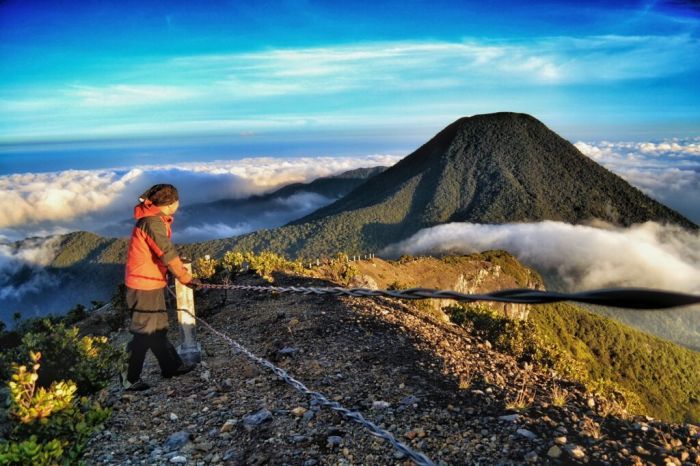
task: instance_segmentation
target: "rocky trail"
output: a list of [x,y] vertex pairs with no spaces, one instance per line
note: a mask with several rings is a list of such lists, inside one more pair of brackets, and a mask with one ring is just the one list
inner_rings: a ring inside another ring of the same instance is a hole
[[[492,349],[491,344],[471,331],[427,316],[412,306],[395,300],[243,292],[229,293],[228,304],[201,315],[210,323],[259,356],[265,357],[310,387],[389,430],[400,441],[427,455],[437,464],[700,464],[700,428],[690,425],[674,425],[647,418],[622,419],[609,414],[608,402],[588,395],[580,385],[558,379]],[[257,366],[200,325],[197,336],[206,355],[202,364],[193,372],[174,379],[162,379],[152,354],[147,360],[143,377],[153,388],[141,393],[123,392],[116,382],[103,395],[114,411],[104,430],[91,439],[84,459],[88,464],[289,465],[409,465],[413,463],[355,423],[318,406],[265,369]],[[319,286],[320,281],[295,277],[278,277],[277,285]],[[220,291],[197,297],[197,306],[203,310],[222,300]],[[253,275],[243,277],[239,283],[266,284]],[[177,325],[171,323],[171,340],[178,341]],[[520,404],[519,412],[509,408]]]

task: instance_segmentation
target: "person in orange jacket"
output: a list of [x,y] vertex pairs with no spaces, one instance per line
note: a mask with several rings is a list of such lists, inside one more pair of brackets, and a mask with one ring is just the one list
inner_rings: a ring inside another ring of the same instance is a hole
[[162,374],[166,378],[183,374],[191,371],[195,365],[185,365],[167,336],[168,322],[165,300],[165,288],[167,284],[167,271],[171,273],[183,284],[195,288],[200,284],[185,267],[171,239],[171,227],[173,217],[179,206],[179,195],[176,188],[169,184],[157,184],[143,194],[134,209],[136,224],[132,232],[127,255],[125,277],[127,306],[133,312],[129,329],[133,336],[126,348],[129,354],[127,374],[124,383],[126,389],[132,391],[144,390],[150,387],[140,378],[146,353],[150,349],[157,358]]

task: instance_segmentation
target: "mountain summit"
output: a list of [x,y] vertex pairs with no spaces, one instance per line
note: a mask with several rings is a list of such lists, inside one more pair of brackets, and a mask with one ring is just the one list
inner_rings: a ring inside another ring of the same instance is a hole
[[518,113],[497,113],[462,118],[449,125],[416,151],[382,173],[371,178],[341,199],[280,229],[255,233],[238,239],[244,249],[270,248],[292,255],[331,254],[339,250],[357,253],[381,249],[391,243],[405,239],[421,229],[449,222],[499,223],[556,220],[574,224],[597,220],[623,226],[651,220],[663,223],[672,223],[693,229],[698,227],[679,214],[647,196],[621,178],[596,163],[532,116]]
[[488,223],[553,220],[575,223],[596,219],[624,226],[649,220],[676,223],[688,227],[695,227],[687,219],[650,198],[589,158],[532,116],[518,113],[497,113],[462,118],[449,125],[424,145],[382,174],[371,179],[345,198],[293,223],[299,223],[352,210],[375,206],[395,197],[406,198],[400,192],[408,194],[409,201],[404,222],[429,226],[454,221]]

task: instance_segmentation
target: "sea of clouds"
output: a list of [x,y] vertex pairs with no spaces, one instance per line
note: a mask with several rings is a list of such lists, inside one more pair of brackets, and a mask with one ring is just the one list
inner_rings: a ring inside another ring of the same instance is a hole
[[[45,236],[79,230],[97,231],[115,222],[130,218],[132,208],[138,201],[138,196],[155,183],[170,183],[177,186],[181,196],[181,206],[225,199],[239,199],[272,191],[284,185],[296,182],[307,182],[319,177],[329,176],[361,167],[386,166],[396,163],[401,157],[389,155],[372,155],[363,157],[250,158],[240,160],[137,167],[125,169],[71,170],[48,173],[25,173],[0,176],[0,241],[14,241],[31,236]],[[201,239],[211,239],[237,233],[248,219],[212,219],[211,238],[200,234]],[[312,209],[314,199],[291,199],[290,204],[307,201]]]
[[700,138],[681,139],[677,138],[658,142],[578,142],[574,145],[584,154],[610,170],[658,201],[676,210],[697,224],[700,224]]
[[49,265],[56,255],[59,244],[59,236],[44,238],[33,238],[25,240],[18,244],[0,244],[0,301],[8,299],[17,299],[30,292],[38,292],[57,286],[56,279],[47,273],[45,266]]
[[[178,185],[184,205],[224,199],[242,198],[271,191],[291,182],[303,182],[357,168],[395,164],[401,157],[389,155],[374,155],[365,157],[254,158],[229,161],[141,167],[125,169],[71,170],[59,172],[14,174],[0,177],[0,291],[6,297],[51,285],[49,277],[41,272],[42,266],[52,262],[57,242],[50,235],[78,230],[98,231],[118,221],[128,220],[139,195],[152,184],[166,182]],[[544,272],[557,275],[566,288],[575,289],[609,286],[649,286],[700,293],[700,236],[675,227],[651,223],[624,228],[601,225],[569,225],[552,221],[530,224],[481,225],[469,224],[449,224],[422,231],[406,241],[387,249],[384,254],[465,253],[495,248],[508,250],[525,262]],[[576,142],[576,148],[654,198],[677,210],[694,222],[700,223],[700,139],[676,139],[656,142]],[[217,218],[208,223],[182,229],[178,240],[202,240],[239,235],[265,226],[270,218],[284,212],[293,220],[329,202],[321,196],[301,193],[252,218]],[[11,280],[20,269],[33,277],[21,286],[12,285]],[[9,243],[31,236],[45,236],[45,240],[25,241],[19,250]]]

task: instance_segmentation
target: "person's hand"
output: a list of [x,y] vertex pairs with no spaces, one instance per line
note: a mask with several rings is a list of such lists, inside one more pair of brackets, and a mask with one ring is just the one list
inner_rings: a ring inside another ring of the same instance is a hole
[[193,278],[193,279],[184,285],[194,290],[196,290],[200,288],[202,284],[202,282],[197,278]]

